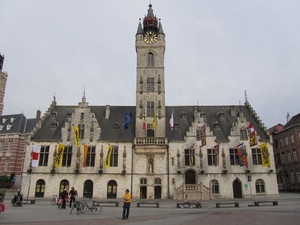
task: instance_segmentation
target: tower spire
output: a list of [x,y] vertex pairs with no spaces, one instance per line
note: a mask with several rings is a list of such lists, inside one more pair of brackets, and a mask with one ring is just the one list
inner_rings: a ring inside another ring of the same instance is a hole
[[0,71],[2,71],[3,67],[4,60],[4,56],[3,54],[2,56],[0,52]]

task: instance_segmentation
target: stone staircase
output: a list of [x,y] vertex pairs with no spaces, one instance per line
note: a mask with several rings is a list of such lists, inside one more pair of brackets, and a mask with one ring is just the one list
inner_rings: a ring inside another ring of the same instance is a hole
[[201,183],[199,184],[184,184],[177,188],[174,188],[174,195],[173,199],[176,200],[183,200],[185,195],[188,195],[188,199],[198,201],[204,200],[208,200],[212,199],[212,196],[211,189]]

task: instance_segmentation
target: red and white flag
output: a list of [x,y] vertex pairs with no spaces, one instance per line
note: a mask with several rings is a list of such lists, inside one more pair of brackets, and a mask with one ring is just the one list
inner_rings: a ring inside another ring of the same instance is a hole
[[174,127],[174,121],[173,114],[174,110],[173,109],[169,122],[171,131],[173,131]]
[[32,165],[30,166],[34,167],[38,167],[38,160],[41,147],[40,145],[35,145],[33,146],[32,155]]
[[256,135],[255,130],[252,123],[250,123],[248,127],[250,129],[250,133],[253,135],[255,135],[255,133]]

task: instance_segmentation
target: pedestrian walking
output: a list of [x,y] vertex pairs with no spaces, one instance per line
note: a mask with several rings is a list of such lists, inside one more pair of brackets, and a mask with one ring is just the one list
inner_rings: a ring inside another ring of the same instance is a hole
[[13,176],[13,177],[11,181],[11,189],[13,189],[16,181],[16,176]]
[[72,203],[72,202],[75,203],[75,197],[77,197],[77,191],[73,188],[75,187],[72,187],[70,193],[69,191],[70,199],[70,205],[69,205],[71,209]]
[[129,193],[129,189],[126,189],[125,193],[123,197],[124,202],[123,207],[122,221],[123,220],[128,219],[129,215],[130,207],[131,198],[131,194]]
[[66,189],[63,189],[65,190],[61,193],[61,197],[63,201],[62,204],[61,209],[66,209],[66,202],[68,197],[68,193]]

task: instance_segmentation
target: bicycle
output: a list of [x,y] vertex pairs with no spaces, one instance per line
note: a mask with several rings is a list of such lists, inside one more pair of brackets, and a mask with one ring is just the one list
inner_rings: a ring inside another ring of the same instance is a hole
[[57,204],[58,200],[58,199],[57,195],[52,195],[53,198],[51,200],[51,204],[53,205]]
[[[53,198],[51,200],[51,204],[53,205],[58,204],[58,201],[59,199],[57,195],[52,195]],[[66,204],[69,204],[70,203],[70,199],[69,197],[66,201]]]
[[71,215],[74,208],[76,208],[77,214],[77,215],[81,214],[81,209],[85,206],[82,204],[84,204],[82,200],[78,199],[75,199],[75,201],[71,208],[70,215]]
[[92,201],[91,207],[88,203],[86,198],[84,197],[82,201],[80,202],[83,203],[79,205],[79,209],[76,210],[79,210],[82,214],[84,213],[88,211],[88,212],[91,211],[94,215],[98,215],[102,211],[102,207],[100,203],[96,201]]

